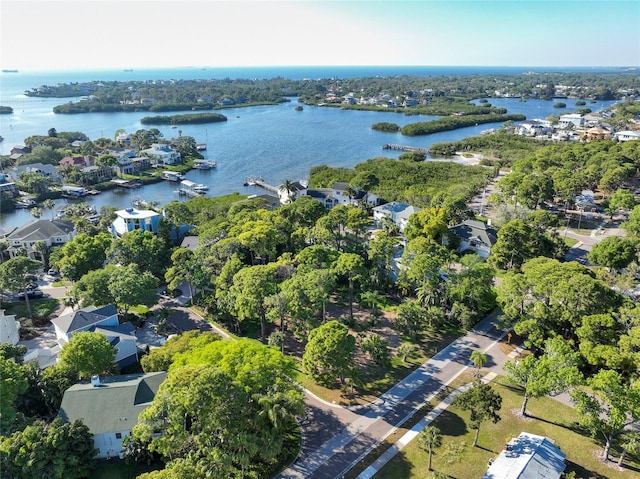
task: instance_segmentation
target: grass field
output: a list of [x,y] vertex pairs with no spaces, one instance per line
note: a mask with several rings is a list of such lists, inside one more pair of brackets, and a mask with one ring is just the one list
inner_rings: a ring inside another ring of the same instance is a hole
[[[501,421],[496,424],[488,422],[481,425],[478,447],[472,448],[474,431],[467,428],[469,414],[454,407],[449,408],[433,422],[443,433],[443,445],[434,451],[433,470],[456,479],[479,479],[486,470],[489,459],[497,457],[504,444],[523,431],[551,438],[566,455],[567,472],[576,471],[576,478],[595,479],[627,479],[640,476],[640,457],[628,454],[624,469],[602,463],[598,458],[603,446],[577,426],[577,415],[573,409],[550,398],[529,400],[528,411],[532,417],[525,420],[517,418],[512,412],[521,406],[522,397],[518,389],[509,385],[500,377],[490,384],[502,395]],[[417,447],[416,441],[412,441],[381,470],[374,478],[414,479],[432,477],[427,470],[427,453]],[[611,456],[617,460],[621,451],[614,448]]]

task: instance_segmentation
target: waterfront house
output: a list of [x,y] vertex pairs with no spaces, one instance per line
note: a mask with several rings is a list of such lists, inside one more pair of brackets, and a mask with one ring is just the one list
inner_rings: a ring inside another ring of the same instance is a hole
[[0,180],[0,194],[1,194],[0,198],[4,199],[15,198],[19,196],[19,189],[14,181],[7,181],[6,176],[4,180]]
[[151,210],[139,210],[135,208],[126,208],[126,209],[115,211],[116,219],[112,222],[111,231],[114,237],[118,238],[131,231],[138,230],[149,231],[156,234],[158,230],[158,226],[161,215],[155,211]]
[[60,347],[64,347],[75,333],[90,331],[102,334],[116,350],[115,362],[122,368],[138,362],[137,348],[137,339],[135,335],[135,329],[130,321],[120,324],[116,308],[113,304],[98,309],[94,306],[85,307],[51,320],[55,330],[57,341]]
[[24,172],[31,173],[37,173],[55,182],[59,182],[61,178],[58,171],[54,165],[49,164],[35,163],[30,164],[20,165],[13,168],[13,177],[19,177],[20,174]]
[[[68,156],[59,161],[58,164],[61,167],[69,166],[77,168],[81,168],[93,164],[92,157],[76,156]],[[86,159],[91,158],[90,162]]]
[[[466,220],[461,223],[449,228],[449,233],[454,235],[459,239],[460,243],[458,247],[458,252],[472,251],[485,259],[489,256],[491,249],[497,240],[497,232],[488,224],[480,221],[472,220]],[[445,237],[445,243],[448,243],[447,239]]]
[[278,195],[280,199],[280,203],[284,204],[289,203],[293,201],[298,197],[303,196],[307,194],[307,186],[299,181],[293,181],[290,185],[290,190],[285,190],[281,184],[277,189]]
[[398,227],[399,232],[404,232],[410,216],[414,213],[421,211],[423,209],[403,203],[395,202],[390,202],[373,208],[374,225],[379,226],[383,218],[387,217]]
[[0,309],[0,344],[7,343],[14,345],[17,344],[20,338],[19,334],[20,324],[16,319],[16,315],[5,315],[4,310]]
[[565,454],[547,437],[521,432],[519,436],[508,442],[497,458],[491,461],[488,469],[481,479],[528,479],[532,478],[559,479],[565,468]]
[[561,115],[559,119],[558,124],[560,128],[569,128],[567,127],[579,128],[584,125],[584,118],[579,114],[564,114],[566,115]]
[[122,457],[123,445],[124,438],[131,435],[132,430],[138,421],[139,414],[151,404],[161,384],[167,377],[167,372],[153,372],[155,373],[125,375],[102,378],[95,376],[88,382],[76,384],[65,391],[59,413],[60,417],[65,421],[71,423],[77,419],[81,419],[93,435],[94,447],[98,450],[96,458],[105,458]]
[[75,225],[72,221],[57,219],[50,220],[46,219],[39,219],[30,221],[17,228],[7,235],[6,239],[9,243],[8,254],[12,258],[18,255],[21,247],[25,248],[29,257],[37,260],[41,260],[41,254],[33,248],[35,243],[42,242],[49,247],[61,245],[71,240],[75,237],[76,233]]
[[21,145],[16,145],[10,151],[11,155],[24,155],[30,153],[31,153],[31,148]]
[[553,127],[550,121],[544,120],[535,119],[531,120],[527,120],[520,123],[515,126],[515,133],[519,135],[533,137],[546,135],[553,131]]
[[158,165],[172,165],[181,161],[181,157],[179,153],[168,145],[155,143],[150,148],[140,151],[140,153],[147,156]]

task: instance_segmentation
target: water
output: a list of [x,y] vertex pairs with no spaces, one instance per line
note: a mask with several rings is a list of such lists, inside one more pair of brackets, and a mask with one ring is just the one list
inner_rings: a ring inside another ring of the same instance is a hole
[[[452,141],[475,135],[500,124],[487,124],[420,137],[404,137],[398,133],[385,133],[372,130],[371,125],[378,122],[390,122],[402,125],[436,118],[427,116],[406,116],[397,113],[353,111],[305,106],[302,112],[293,110],[297,101],[273,106],[229,109],[221,112],[228,118],[227,122],[202,125],[184,125],[179,128],[183,135],[193,136],[197,143],[207,143],[205,158],[217,161],[217,168],[209,171],[191,170],[185,178],[209,186],[208,197],[238,192],[242,194],[262,193],[259,188],[242,186],[247,176],[261,176],[269,183],[277,185],[286,179],[296,180],[308,177],[309,169],[315,165],[351,167],[368,159],[381,156],[397,158],[401,152],[381,149],[384,143],[393,143],[428,148],[434,143]],[[25,97],[23,91],[39,85],[74,81],[143,79],[253,77],[260,78],[284,76],[296,79],[308,77],[312,78],[404,74],[520,73],[531,69],[456,67],[349,67],[273,68],[199,69],[84,72],[73,72],[0,74],[0,104],[14,107],[13,115],[0,115],[0,133],[5,139],[0,145],[0,154],[7,155],[13,146],[24,143],[24,138],[36,134],[44,135],[51,128],[61,131],[81,131],[93,139],[112,136],[120,128],[132,133],[144,127],[139,120],[149,113],[98,113],[71,115],[54,115],[52,107],[70,99],[42,99]],[[132,190],[106,192],[86,199],[97,208],[107,205],[123,208],[131,206],[131,201],[138,198],[163,204],[180,198],[174,192],[177,185],[171,182],[164,182]],[[491,99],[493,105],[506,107],[509,113],[521,113],[530,118],[542,118],[561,112],[553,107],[554,101],[506,99]],[[0,215],[0,226],[18,226],[33,218],[26,209]],[[159,130],[168,138],[178,136],[178,129],[161,126]],[[567,105],[566,111],[573,111],[575,101],[564,101]],[[611,101],[597,104],[598,109],[610,106]],[[64,200],[58,200],[56,207],[64,206]],[[586,105],[596,111],[595,105]]]

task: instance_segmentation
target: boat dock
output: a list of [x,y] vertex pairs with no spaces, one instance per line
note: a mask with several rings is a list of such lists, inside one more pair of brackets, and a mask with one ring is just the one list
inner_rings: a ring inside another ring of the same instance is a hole
[[250,177],[245,181],[244,186],[256,186],[264,189],[269,192],[273,193],[278,196],[279,194],[279,188],[270,184],[266,183],[263,179],[259,178]]
[[408,152],[416,152],[420,153],[429,154],[429,149],[425,148],[416,147],[394,144],[384,144],[382,148],[386,150],[389,149],[394,150],[398,150]]
[[184,180],[180,182],[180,187],[176,191],[179,195],[183,196],[196,197],[201,195],[205,193],[204,185],[199,185],[192,181],[188,180]]

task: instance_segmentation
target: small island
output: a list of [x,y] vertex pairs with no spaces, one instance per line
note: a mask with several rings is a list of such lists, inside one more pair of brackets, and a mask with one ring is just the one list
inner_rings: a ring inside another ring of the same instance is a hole
[[13,112],[13,108],[9,106],[0,106],[0,114],[12,114]]
[[195,124],[199,124],[221,122],[227,121],[227,117],[221,114],[213,113],[199,113],[195,114],[188,114],[165,116],[160,116],[144,117],[139,121],[143,124],[148,125],[164,125],[168,124],[172,125]]

